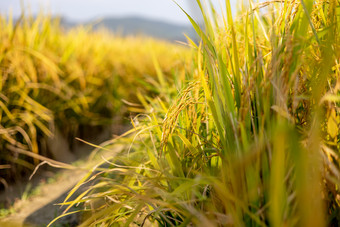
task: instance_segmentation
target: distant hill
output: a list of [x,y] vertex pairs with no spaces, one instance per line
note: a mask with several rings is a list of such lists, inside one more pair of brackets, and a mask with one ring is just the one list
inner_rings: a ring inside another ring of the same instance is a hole
[[[94,22],[88,22],[84,24],[94,24],[94,29],[102,28],[103,27],[109,30],[119,34],[123,36],[132,35],[144,35],[156,38],[161,39],[172,41],[186,41],[184,33],[195,40],[196,34],[194,30],[191,26],[180,25],[139,17],[126,17],[122,18],[105,18],[99,21],[98,23]],[[66,27],[72,27],[78,24],[62,19],[62,23]]]

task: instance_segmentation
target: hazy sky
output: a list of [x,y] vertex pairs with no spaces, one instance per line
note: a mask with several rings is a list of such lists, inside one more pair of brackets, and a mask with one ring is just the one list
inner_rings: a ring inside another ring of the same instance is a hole
[[[55,15],[56,14],[64,16],[69,19],[77,21],[84,21],[107,16],[121,17],[124,16],[131,16],[135,15],[177,23],[188,23],[188,19],[172,0],[23,0],[26,9],[30,8],[31,12],[35,15],[42,8],[51,12]],[[11,8],[14,16],[20,15],[21,9],[20,0],[0,0],[0,14],[8,13]],[[196,1],[194,0],[177,0],[178,3],[187,11],[192,15],[198,14],[192,9]],[[226,2],[223,0],[212,0],[217,7],[219,7],[219,2]],[[233,4],[237,0],[232,0]]]

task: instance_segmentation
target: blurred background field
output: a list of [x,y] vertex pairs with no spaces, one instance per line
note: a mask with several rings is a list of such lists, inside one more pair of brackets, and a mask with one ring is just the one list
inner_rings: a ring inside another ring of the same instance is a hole
[[[12,18],[1,18],[1,67],[2,71],[1,102],[2,110],[1,124],[3,133],[1,133],[2,147],[1,159],[9,163],[15,163],[33,169],[32,160],[27,160],[27,155],[20,155],[15,158],[16,151],[24,150],[54,158],[51,143],[49,139],[57,130],[61,137],[66,139],[70,149],[77,136],[84,137],[91,134],[91,126],[103,126],[111,125],[114,117],[118,115],[115,124],[122,125],[128,113],[121,99],[136,101],[137,94],[157,95],[157,91],[144,85],[149,82],[157,87],[155,64],[170,78],[184,69],[190,55],[188,48],[182,47],[162,41],[156,41],[146,37],[130,37],[122,38],[103,31],[92,32],[90,27],[77,27],[66,32],[61,28],[59,20],[44,16],[39,16],[35,18],[27,16],[21,18],[14,22]],[[13,167],[7,170],[12,171]]]
[[[64,20],[41,14],[36,16],[24,15],[14,19],[10,16],[2,16],[0,20],[0,60],[1,76],[0,97],[1,181],[5,191],[8,185],[29,176],[36,168],[45,163],[61,168],[83,171],[83,175],[75,175],[78,181],[58,203],[63,206],[63,214],[53,217],[49,226],[54,226],[67,215],[77,215],[72,225],[89,226],[338,226],[340,214],[339,128],[340,50],[340,1],[241,1],[236,4],[228,0],[219,7],[214,2],[197,0],[195,13],[172,3],[190,22],[191,30],[185,25],[166,29],[174,38],[162,33],[164,40],[128,33],[114,34],[95,23],[86,23],[80,26],[66,25]],[[81,144],[90,144],[95,151],[79,153]],[[178,39],[176,28],[191,33]],[[145,21],[136,19],[139,29]],[[126,23],[115,19],[111,24]],[[163,30],[168,23],[158,23]],[[82,161],[73,162],[83,155]]]

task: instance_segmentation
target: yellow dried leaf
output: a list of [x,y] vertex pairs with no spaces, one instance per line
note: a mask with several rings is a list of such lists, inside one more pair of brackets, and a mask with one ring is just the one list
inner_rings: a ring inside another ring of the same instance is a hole
[[330,115],[328,119],[327,126],[327,130],[329,135],[333,138],[335,138],[338,134],[338,124],[335,110],[333,109],[332,108]]

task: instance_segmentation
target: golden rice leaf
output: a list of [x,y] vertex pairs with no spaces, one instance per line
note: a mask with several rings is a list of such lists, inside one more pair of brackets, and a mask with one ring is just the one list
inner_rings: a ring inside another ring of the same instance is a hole
[[327,123],[327,131],[329,135],[333,138],[335,138],[338,134],[338,125],[335,109],[332,109],[329,117]]

